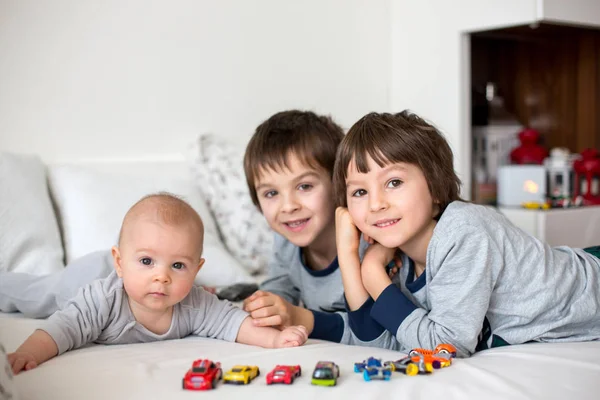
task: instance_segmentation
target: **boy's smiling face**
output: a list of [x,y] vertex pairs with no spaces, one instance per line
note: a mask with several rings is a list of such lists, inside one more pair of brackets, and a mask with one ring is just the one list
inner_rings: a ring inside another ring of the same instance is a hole
[[369,236],[386,247],[391,248],[399,247],[409,255],[426,249],[436,223],[434,219],[439,210],[430,193],[427,182],[420,168],[416,165],[405,163],[391,163],[381,168],[370,156],[368,162],[369,172],[360,174],[353,161],[349,164],[346,182],[346,194],[349,213],[360,231]]
[[289,168],[284,167],[278,170],[268,169],[263,169],[256,180],[256,189],[259,202],[262,212],[271,228],[298,247],[307,247],[318,241],[331,241],[330,245],[335,249],[335,235],[334,216],[335,208],[333,200],[332,185],[330,174],[322,168],[314,168],[307,165],[292,154],[287,159]]

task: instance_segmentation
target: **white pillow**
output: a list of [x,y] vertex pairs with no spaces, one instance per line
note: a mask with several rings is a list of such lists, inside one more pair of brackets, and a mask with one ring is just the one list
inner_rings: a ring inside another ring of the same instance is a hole
[[63,234],[67,263],[95,251],[107,249],[116,244],[122,220],[129,208],[143,196],[161,191],[167,191],[180,196],[194,208],[202,218],[205,226],[205,241],[203,257],[207,260],[198,277],[196,283],[211,286],[223,286],[241,282],[253,282],[252,278],[226,250],[218,238],[215,223],[201,195],[190,180],[183,176],[165,174],[163,167],[148,163],[145,169],[137,167],[138,171],[132,173],[130,164],[122,164],[119,173],[100,171],[94,168],[78,165],[63,165],[51,166],[49,172],[51,193],[57,206]]
[[49,195],[46,177],[46,170],[41,160],[35,156],[13,154],[0,152],[0,272],[22,272],[37,275],[43,275],[64,269],[63,252],[59,228]]
[[252,202],[248,189],[243,168],[243,149],[238,148],[225,141],[221,140],[210,134],[202,135],[192,144],[190,158],[192,169],[196,182],[216,220],[223,240],[230,253],[252,273],[262,273],[266,268],[273,245],[273,235],[264,217]]

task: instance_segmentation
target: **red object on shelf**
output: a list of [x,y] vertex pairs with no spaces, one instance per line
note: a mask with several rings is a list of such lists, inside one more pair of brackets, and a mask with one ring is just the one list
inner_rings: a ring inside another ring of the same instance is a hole
[[580,195],[582,196],[584,205],[600,205],[600,153],[595,149],[586,149],[581,154],[581,158],[575,161],[573,165],[575,173],[575,179],[574,198]]
[[549,154],[548,150],[538,143],[540,136],[539,132],[533,129],[526,129],[521,131],[518,136],[521,144],[510,152],[510,157],[512,164],[535,164],[542,165],[544,160]]

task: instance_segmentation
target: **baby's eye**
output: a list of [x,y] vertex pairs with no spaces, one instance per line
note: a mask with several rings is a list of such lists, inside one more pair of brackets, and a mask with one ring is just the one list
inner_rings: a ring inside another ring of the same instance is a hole
[[142,264],[147,266],[152,265],[152,259],[148,257],[145,257],[140,260],[140,261]]
[[387,185],[388,188],[395,188],[401,186],[402,182],[400,179],[393,179],[389,181]]
[[366,190],[362,189],[358,189],[352,193],[352,197],[361,197],[367,194]]
[[177,262],[172,265],[173,268],[179,270],[185,268],[185,265],[184,264],[180,262]]
[[312,189],[313,187],[313,185],[309,184],[302,184],[298,186],[298,189],[302,191],[306,191]]
[[278,194],[277,193],[276,191],[269,191],[264,194],[264,197],[269,198],[271,198]]

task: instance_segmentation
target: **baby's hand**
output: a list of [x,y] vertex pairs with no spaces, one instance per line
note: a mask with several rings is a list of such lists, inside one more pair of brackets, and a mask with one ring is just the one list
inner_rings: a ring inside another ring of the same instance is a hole
[[292,316],[293,305],[288,302],[281,297],[275,294],[269,292],[258,290],[244,301],[244,310],[250,313],[254,326],[264,326],[285,327],[289,326],[293,323]]
[[274,348],[290,347],[294,347],[299,346],[303,344],[307,341],[308,337],[307,329],[301,325],[296,326],[291,326],[286,328],[280,332],[278,334],[275,338],[273,345]]
[[20,371],[25,370],[25,371],[30,370],[38,366],[38,364],[33,355],[29,353],[25,352],[14,352],[7,355],[8,361],[12,368],[13,374],[17,375]]

